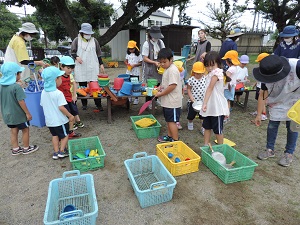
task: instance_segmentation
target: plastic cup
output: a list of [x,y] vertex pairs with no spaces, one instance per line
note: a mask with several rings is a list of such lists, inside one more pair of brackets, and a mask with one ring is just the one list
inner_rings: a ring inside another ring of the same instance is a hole
[[127,65],[127,68],[130,72],[132,70],[132,66],[131,65]]
[[97,91],[93,91],[92,94],[93,97],[96,98],[98,97],[98,92]]
[[153,88],[148,87],[147,90],[147,96],[153,96],[153,92],[152,94]]

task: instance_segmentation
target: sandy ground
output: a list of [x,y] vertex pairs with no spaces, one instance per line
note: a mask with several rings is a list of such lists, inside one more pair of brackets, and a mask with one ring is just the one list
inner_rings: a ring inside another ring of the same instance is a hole
[[[85,137],[98,136],[106,153],[105,168],[90,172],[94,177],[99,210],[97,220],[97,224],[188,224],[253,224],[266,225],[283,224],[296,225],[300,224],[300,191],[298,187],[300,182],[299,147],[299,142],[297,148],[292,166],[287,168],[280,167],[277,162],[284,149],[286,140],[286,131],[284,125],[280,126],[276,147],[277,153],[275,158],[265,161],[261,161],[256,158],[257,152],[265,147],[267,120],[258,128],[249,122],[253,117],[248,113],[256,110],[256,100],[251,92],[248,109],[244,112],[241,108],[235,106],[232,113],[231,122],[225,125],[225,136],[237,144],[236,149],[259,164],[251,180],[226,185],[204,165],[200,162],[199,171],[189,174],[175,177],[177,184],[174,190],[173,199],[169,202],[142,209],[134,193],[127,176],[124,161],[132,157],[134,153],[144,151],[151,155],[156,155],[157,139],[138,139],[132,128],[130,116],[138,115],[138,111],[143,102],[142,98],[139,105],[134,105],[128,110],[123,107],[113,107],[113,123],[108,125],[106,111],[98,113],[93,113],[93,102],[89,101],[89,110],[79,112],[85,127],[78,130]],[[43,224],[43,220],[49,183],[53,179],[61,177],[63,172],[72,170],[69,159],[55,161],[51,159],[53,153],[50,133],[46,127],[40,128],[34,127],[30,128],[31,143],[41,146],[38,152],[28,155],[11,156],[10,148],[9,131],[1,119],[1,128],[0,137],[2,149],[0,153],[0,168],[1,172],[0,193],[0,225],[28,225]],[[179,131],[180,139],[201,156],[200,148],[203,144],[203,137],[200,133],[200,122],[195,120],[195,128],[192,132],[187,130],[187,113],[185,103],[181,120],[183,130]],[[162,125],[161,134],[167,133],[160,107],[154,115]],[[112,77],[125,72],[125,67],[119,68],[107,69],[107,73]],[[105,110],[107,101],[102,101]],[[82,107],[80,101],[77,106]]]

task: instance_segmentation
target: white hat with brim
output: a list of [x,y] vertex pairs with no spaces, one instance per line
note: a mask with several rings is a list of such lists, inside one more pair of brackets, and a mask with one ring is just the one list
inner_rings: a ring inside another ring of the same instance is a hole
[[86,34],[90,35],[95,33],[93,32],[91,24],[87,23],[82,23],[81,26],[81,30],[78,32]]
[[0,80],[0,84],[3,85],[11,85],[15,83],[16,83],[16,76],[18,72],[20,72],[24,71],[25,68],[24,67],[20,67],[17,63],[13,62],[6,62],[1,66],[1,70],[2,76]]
[[269,55],[261,60],[258,68],[254,68],[253,71],[254,78],[258,81],[264,83],[273,83],[281,80],[285,78],[289,73],[291,69],[291,67],[287,58],[280,56],[282,57],[280,57],[276,55]]
[[19,29],[20,34],[21,32],[25,32],[31,34],[35,33],[39,33],[39,32],[36,28],[34,24],[29,22],[27,22],[21,25],[23,26],[20,28]]
[[157,26],[152,26],[149,30],[150,36],[153,38],[157,39],[164,38],[164,37],[161,32],[161,29]]
[[225,37],[229,37],[227,38],[231,37],[234,37],[243,35],[244,33],[243,34],[239,28],[237,28],[235,29],[230,31],[230,34]]

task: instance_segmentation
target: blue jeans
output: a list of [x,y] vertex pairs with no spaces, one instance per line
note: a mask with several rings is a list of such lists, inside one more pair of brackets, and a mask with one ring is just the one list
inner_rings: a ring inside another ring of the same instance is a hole
[[[267,143],[266,148],[269,149],[274,150],[274,147],[277,136],[279,124],[280,124],[280,121],[274,121],[270,120],[268,124],[267,133]],[[291,122],[290,121],[286,121],[287,135],[287,142],[285,148],[285,153],[293,154],[294,151],[296,147],[297,137],[298,139],[298,132],[295,132],[291,131],[290,126]]]

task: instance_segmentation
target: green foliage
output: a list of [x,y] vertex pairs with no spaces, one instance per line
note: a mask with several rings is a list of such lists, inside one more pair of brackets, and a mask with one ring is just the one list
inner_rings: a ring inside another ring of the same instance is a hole
[[19,27],[21,27],[21,22],[17,16],[6,9],[5,5],[1,4],[0,5],[0,48],[6,48],[12,36],[17,32]]
[[208,18],[210,22],[208,23],[203,22],[203,20],[199,20],[198,23],[199,22],[205,26],[205,30],[208,30],[211,37],[218,39],[222,41],[226,39],[226,35],[234,28],[239,27],[240,23],[238,19],[242,14],[243,10],[245,10],[245,6],[243,5],[237,5],[235,0],[232,1],[232,5],[231,5],[229,0],[222,0],[219,5],[219,7],[218,8],[215,4],[209,3],[207,5],[207,9],[210,11],[207,13],[201,13]]

